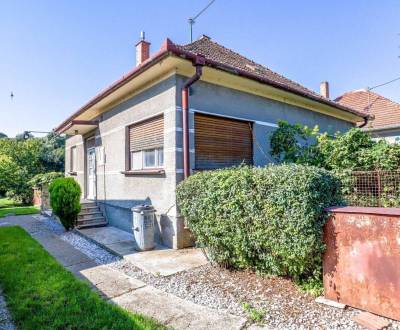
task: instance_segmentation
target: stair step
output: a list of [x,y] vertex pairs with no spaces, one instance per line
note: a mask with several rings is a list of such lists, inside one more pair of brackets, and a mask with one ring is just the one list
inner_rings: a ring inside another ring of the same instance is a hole
[[103,216],[100,216],[96,217],[88,219],[78,219],[77,222],[78,224],[83,223],[90,223],[98,221],[106,221],[106,220]]
[[91,223],[87,223],[79,224],[75,227],[79,229],[85,228],[96,227],[100,227],[107,226],[107,222],[105,221],[99,221],[97,222]]
[[99,209],[99,207],[97,206],[92,206],[90,207],[81,207],[81,212],[88,212]]
[[82,212],[78,214],[78,218],[81,217],[83,218],[93,216],[102,215],[102,212],[100,210],[96,210],[94,211],[86,212]]

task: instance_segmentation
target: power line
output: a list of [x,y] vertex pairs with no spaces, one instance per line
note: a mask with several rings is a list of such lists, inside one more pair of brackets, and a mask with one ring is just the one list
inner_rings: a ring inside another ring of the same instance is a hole
[[387,85],[396,81],[400,80],[400,77],[398,77],[396,78],[386,82],[372,87],[368,87],[368,90],[370,90],[380,87]]

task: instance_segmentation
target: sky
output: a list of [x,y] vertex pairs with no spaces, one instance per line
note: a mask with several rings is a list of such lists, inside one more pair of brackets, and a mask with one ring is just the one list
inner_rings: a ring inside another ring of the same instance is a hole
[[[1,0],[0,5],[0,131],[12,136],[27,130],[50,131],[102,89],[118,79],[135,65],[135,45],[142,29],[151,43],[151,52],[157,51],[166,37],[180,44],[189,42],[188,18],[194,15],[206,5],[209,0],[155,0],[151,1],[85,0],[52,0],[11,1]],[[340,0],[332,1],[216,0],[214,4],[194,24],[194,37],[199,38],[203,34],[210,36],[213,40],[311,89],[318,91],[320,81],[329,80],[333,99],[344,92],[377,85],[400,76],[400,0]],[[400,81],[375,89],[374,91],[400,103]]]

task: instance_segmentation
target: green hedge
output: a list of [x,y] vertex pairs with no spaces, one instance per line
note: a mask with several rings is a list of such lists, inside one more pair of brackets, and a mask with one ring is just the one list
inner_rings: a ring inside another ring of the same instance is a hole
[[50,201],[53,211],[59,218],[64,227],[68,230],[73,228],[78,215],[81,209],[80,199],[81,195],[81,189],[79,185],[76,180],[70,177],[64,178],[58,178],[53,180],[49,187],[50,197]]
[[179,185],[177,189],[178,205],[199,245],[207,247],[211,259],[220,264],[236,268],[251,268],[263,273],[290,276],[297,280],[320,278],[324,245],[322,241],[322,230],[326,217],[324,208],[342,203],[340,181],[327,171],[315,167],[299,165],[272,165],[262,168],[240,167],[199,173],[190,177]]

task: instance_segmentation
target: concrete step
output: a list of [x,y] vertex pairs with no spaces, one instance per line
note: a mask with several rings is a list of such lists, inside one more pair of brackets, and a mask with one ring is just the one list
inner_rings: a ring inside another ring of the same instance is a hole
[[86,223],[90,223],[98,221],[106,221],[105,217],[101,215],[99,215],[99,216],[88,219],[79,219],[77,220],[77,224]]
[[98,227],[105,226],[108,224],[106,219],[102,216],[99,216],[99,217],[86,220],[79,220],[76,222],[76,226],[78,229],[81,228]]
[[89,220],[95,218],[102,217],[103,215],[101,211],[99,210],[94,210],[96,211],[86,212],[82,213],[82,212],[78,214],[78,220]]
[[79,229],[86,228],[103,227],[107,226],[108,224],[105,220],[103,221],[99,221],[91,223],[87,223],[77,224],[76,228]]

